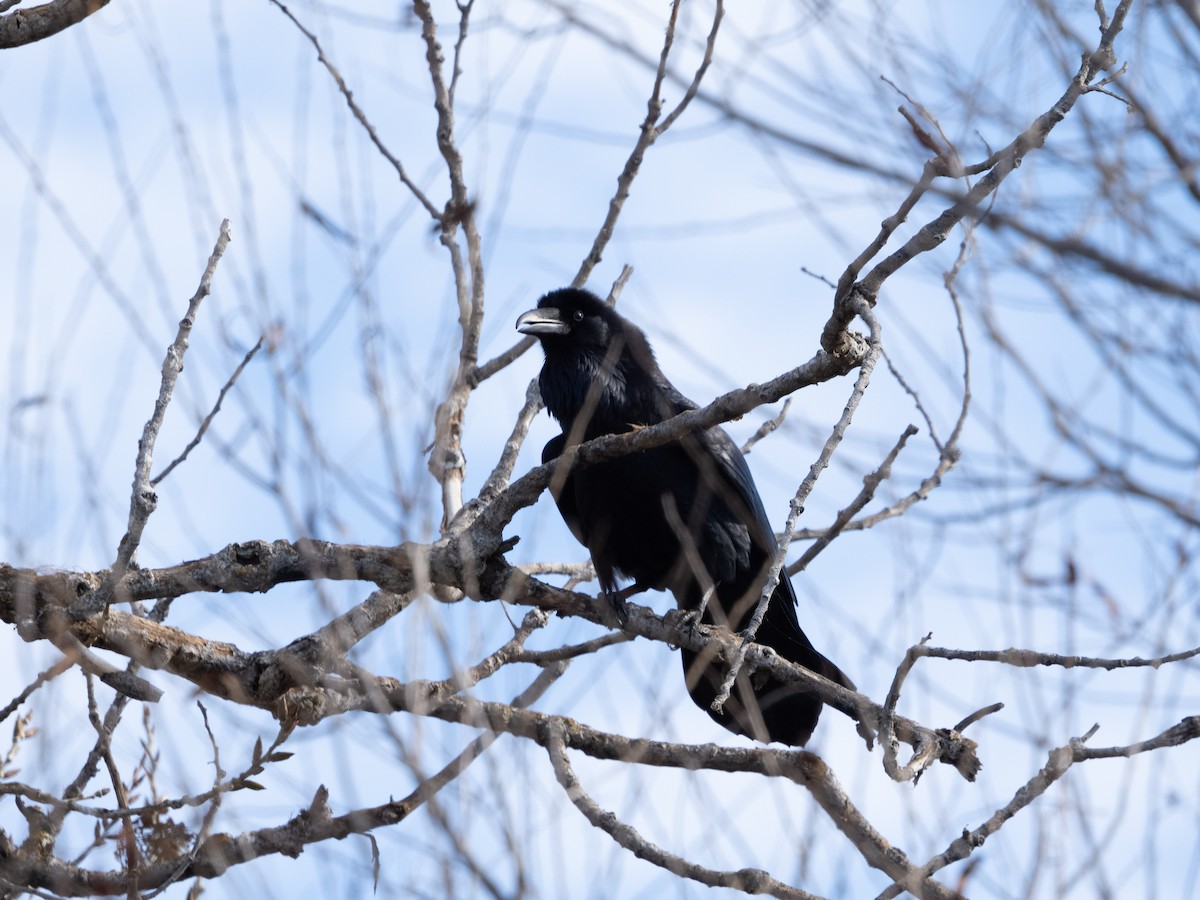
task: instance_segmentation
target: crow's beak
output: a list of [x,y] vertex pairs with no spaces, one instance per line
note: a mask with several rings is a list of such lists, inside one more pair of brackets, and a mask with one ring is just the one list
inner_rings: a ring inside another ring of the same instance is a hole
[[521,333],[535,336],[548,335],[561,335],[570,332],[570,325],[563,318],[559,309],[551,307],[544,307],[531,310],[524,313],[517,319],[516,328]]

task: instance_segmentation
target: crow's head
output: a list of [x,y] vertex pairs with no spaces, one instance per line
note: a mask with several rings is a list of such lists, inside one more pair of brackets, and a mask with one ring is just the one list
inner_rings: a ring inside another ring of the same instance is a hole
[[536,308],[521,315],[516,322],[517,331],[538,337],[547,352],[603,353],[616,338],[622,340],[629,323],[592,293],[581,289],[563,288],[548,293],[541,298]]
[[658,406],[652,398],[661,377],[644,334],[596,296],[582,289],[564,288],[543,295],[535,309],[523,313],[516,322],[517,331],[538,337],[547,358],[539,380],[544,401],[551,414],[566,426],[581,412],[596,418],[595,427],[613,430],[636,422],[643,425],[649,410]]

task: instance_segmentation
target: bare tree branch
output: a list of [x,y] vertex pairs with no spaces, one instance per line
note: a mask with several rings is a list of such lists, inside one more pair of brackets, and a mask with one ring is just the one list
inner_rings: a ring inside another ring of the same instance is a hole
[[112,570],[112,583],[118,583],[132,563],[145,526],[158,502],[150,481],[154,447],[173,393],[176,380],[183,367],[183,358],[188,348],[188,339],[201,302],[209,295],[216,268],[230,240],[230,225],[227,219],[221,222],[220,233],[198,287],[179,326],[178,332],[163,361],[161,382],[153,414],[146,424],[139,442],[127,531],[121,541]]
[[54,0],[29,9],[22,9],[0,16],[0,50],[9,49],[41,40],[54,35],[78,23],[107,5],[110,0]]

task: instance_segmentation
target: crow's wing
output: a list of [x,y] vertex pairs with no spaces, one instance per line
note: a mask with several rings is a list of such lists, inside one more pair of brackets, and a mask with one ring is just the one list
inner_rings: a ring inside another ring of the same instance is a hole
[[[723,428],[715,426],[695,434],[703,453],[712,459],[720,483],[714,486],[738,520],[747,530],[751,541],[772,559],[779,548],[770,521],[745,458],[733,440]],[[670,416],[698,408],[696,404],[677,390],[659,371],[655,377]],[[795,610],[797,599],[791,584],[785,573],[780,576],[780,589],[791,603],[779,604],[786,607],[786,616],[800,629]]]
[[[577,540],[586,546],[582,525],[578,514],[573,477],[568,475],[556,492],[551,492],[562,517]],[[560,434],[550,440],[543,448],[541,462],[544,464],[558,458],[565,447],[566,435]]]

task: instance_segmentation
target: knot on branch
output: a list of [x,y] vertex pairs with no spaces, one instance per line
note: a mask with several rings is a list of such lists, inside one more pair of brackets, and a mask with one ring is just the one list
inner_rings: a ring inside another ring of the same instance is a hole
[[237,565],[244,566],[253,566],[261,563],[267,550],[267,544],[263,541],[253,541],[229,545],[229,552],[231,560]]
[[877,291],[868,289],[860,282],[852,285],[844,294],[840,293],[835,300],[833,312],[823,329],[821,339],[822,349],[830,355],[851,360],[851,366],[856,365],[866,357],[870,344],[865,336],[849,331],[849,325],[857,317],[868,313],[876,305]]
[[276,702],[272,711],[278,721],[286,725],[314,725],[327,716],[328,699],[325,692],[319,688],[308,686],[296,686],[285,691]]
[[852,365],[857,365],[867,354],[869,347],[869,341],[865,335],[843,329],[839,332],[829,346],[823,346],[826,352],[834,356],[850,360]]
[[982,766],[978,753],[978,743],[956,731],[949,729],[938,729],[937,734],[947,742],[942,746],[939,761],[952,765],[969,781],[974,782]]

